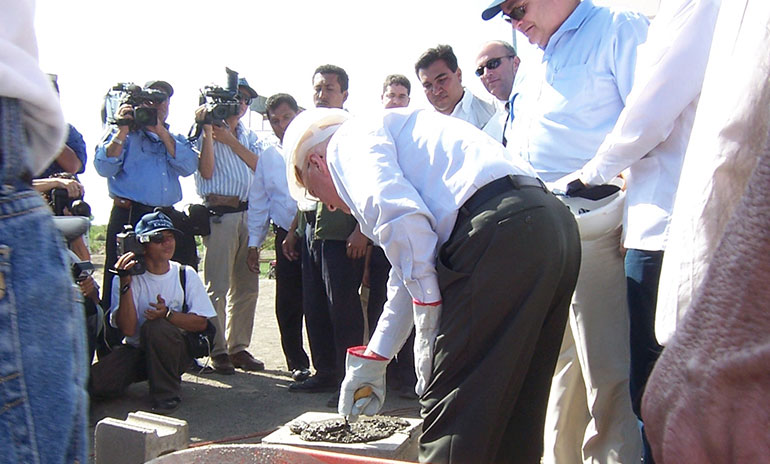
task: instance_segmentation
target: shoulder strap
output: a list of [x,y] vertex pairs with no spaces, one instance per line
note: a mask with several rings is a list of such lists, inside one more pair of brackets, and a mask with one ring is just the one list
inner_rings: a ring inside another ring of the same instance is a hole
[[186,286],[186,265],[180,264],[179,270],[180,280],[181,285],[183,292],[183,296],[182,313],[188,313],[189,308],[186,301],[186,294],[185,290]]

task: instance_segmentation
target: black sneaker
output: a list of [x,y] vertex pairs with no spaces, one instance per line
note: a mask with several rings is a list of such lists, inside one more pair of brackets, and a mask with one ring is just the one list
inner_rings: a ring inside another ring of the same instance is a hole
[[303,381],[297,382],[293,382],[288,386],[289,391],[294,392],[312,393],[321,392],[331,392],[335,390],[339,387],[338,382],[333,377],[323,376],[316,374]]
[[166,415],[174,412],[179,406],[182,400],[178,397],[174,397],[169,399],[161,400],[157,400],[153,402],[152,412],[157,414]]
[[292,379],[296,382],[301,382],[307,379],[311,376],[311,371],[307,368],[302,368],[298,369],[292,369],[291,374]]

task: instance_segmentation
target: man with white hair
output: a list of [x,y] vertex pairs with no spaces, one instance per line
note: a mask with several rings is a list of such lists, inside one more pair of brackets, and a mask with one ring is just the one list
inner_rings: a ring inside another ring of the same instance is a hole
[[415,361],[424,426],[420,441],[420,462],[536,462],[542,454],[542,429],[548,390],[581,258],[577,225],[565,206],[550,194],[527,163],[508,154],[504,147],[463,122],[431,111],[394,109],[369,118],[353,119],[344,111],[316,109],[299,114],[288,128],[284,141],[290,190],[294,198],[316,197],[330,208],[351,213],[359,222],[362,232],[383,248],[393,267],[389,281],[389,297],[369,346],[349,347],[338,409],[345,416],[376,413],[384,403],[386,367],[415,326]]

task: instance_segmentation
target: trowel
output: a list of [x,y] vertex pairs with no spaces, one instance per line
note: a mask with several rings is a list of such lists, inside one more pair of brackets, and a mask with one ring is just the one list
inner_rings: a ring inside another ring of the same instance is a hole
[[[360,411],[364,409],[371,400],[371,396],[373,392],[372,388],[369,386],[363,386],[355,391],[354,396],[354,408]],[[344,415],[345,427],[349,432],[350,429],[350,422],[356,422],[359,415],[347,414]]]

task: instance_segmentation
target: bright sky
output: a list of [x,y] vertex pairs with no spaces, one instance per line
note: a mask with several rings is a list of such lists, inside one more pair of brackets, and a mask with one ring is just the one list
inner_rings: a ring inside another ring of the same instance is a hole
[[[58,75],[64,117],[84,135],[88,153],[88,167],[81,179],[86,189],[86,201],[91,204],[96,224],[106,224],[111,206],[106,181],[93,168],[94,149],[102,134],[100,108],[104,94],[114,83],[130,81],[141,85],[154,78],[169,81],[174,87],[168,122],[173,133],[188,133],[201,86],[213,83],[225,86],[225,66],[238,71],[260,95],[268,96],[280,92],[291,93],[303,107],[312,107],[312,72],[319,65],[329,63],[344,67],[350,76],[349,97],[345,106],[355,115],[379,108],[382,82],[387,74],[402,73],[412,81],[412,106],[430,107],[413,71],[413,64],[425,49],[445,42],[453,47],[463,73],[463,83],[476,94],[491,99],[474,73],[476,54],[483,42],[496,39],[511,40],[511,27],[499,17],[487,22],[481,20],[481,12],[490,0],[440,2],[421,0],[358,1],[346,0],[311,1],[227,0],[208,1],[192,0],[37,0],[36,25],[41,69]],[[184,197],[177,207],[198,201],[192,176],[182,179]],[[250,126],[260,128],[259,115],[254,112]],[[526,60],[525,39],[520,38],[518,45]],[[647,2],[656,0],[629,0]]]

